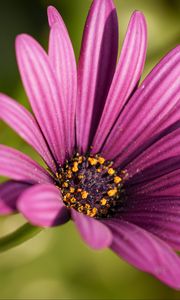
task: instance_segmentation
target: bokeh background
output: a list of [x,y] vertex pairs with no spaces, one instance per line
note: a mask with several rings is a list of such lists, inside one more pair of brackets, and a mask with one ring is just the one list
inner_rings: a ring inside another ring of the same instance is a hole
[[[180,293],[167,287],[149,275],[135,269],[120,259],[109,250],[95,252],[87,247],[81,240],[72,223],[72,221],[61,227],[45,230],[28,242],[0,255],[0,299],[165,299],[180,299]],[[22,87],[16,64],[14,46],[15,35],[24,32],[34,35],[47,49],[48,33],[48,27],[46,15],[46,9],[49,4],[55,5],[59,10],[67,25],[73,44],[77,59],[80,46],[83,27],[91,0],[59,0],[55,1],[37,0],[0,0],[0,91],[8,94],[28,107],[27,99]],[[143,11],[147,20],[148,28],[148,50],[146,64],[143,77],[148,73],[161,57],[179,43],[180,0],[116,0],[115,3],[118,11],[120,35],[120,45],[121,45],[131,13],[136,9]],[[30,155],[35,159],[40,160],[36,153],[28,146],[9,128],[1,122],[0,127],[0,143],[15,147]],[[0,217],[0,236],[12,231],[25,222],[21,216],[13,215],[12,217]]]

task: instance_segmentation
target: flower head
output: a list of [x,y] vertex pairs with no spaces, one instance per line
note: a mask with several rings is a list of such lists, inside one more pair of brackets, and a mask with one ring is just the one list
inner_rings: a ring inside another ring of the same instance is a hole
[[48,55],[33,38],[25,34],[18,36],[16,42],[16,54],[22,80],[33,111],[33,115],[15,101],[0,93],[0,118],[10,126],[39,153],[47,165],[46,170],[26,155],[7,146],[0,145],[0,174],[12,179],[0,185],[0,214],[7,214],[16,210],[22,213],[30,223],[38,226],[47,227],[63,224],[72,218],[86,243],[97,250],[108,246],[120,256],[141,270],[151,273],[170,286],[180,289],[180,259],[172,249],[180,250],[180,215],[179,211],[180,191],[180,122],[179,117],[180,109],[180,87],[179,83],[180,69],[180,47],[176,48],[166,55],[138,87],[138,83],[143,69],[146,52],[146,25],[144,17],[141,12],[134,12],[130,20],[119,59],[116,66],[118,43],[118,28],[116,11],[112,1],[93,0],[85,26],[77,70],[73,49],[67,30],[57,10],[51,6],[47,9],[50,28],[49,46]]

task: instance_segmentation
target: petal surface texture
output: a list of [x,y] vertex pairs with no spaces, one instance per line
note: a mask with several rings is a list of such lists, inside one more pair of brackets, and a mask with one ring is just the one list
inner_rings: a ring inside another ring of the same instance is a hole
[[77,93],[77,75],[76,62],[72,45],[70,38],[65,25],[61,17],[58,12],[54,7],[50,6],[48,9],[48,17],[51,28],[49,40],[49,56],[52,67],[55,72],[59,82],[59,88],[64,99],[67,122],[68,138],[67,136],[68,144],[68,152],[70,156],[72,154],[75,143],[75,116]]
[[14,212],[17,210],[16,205],[18,197],[22,194],[21,193],[25,191],[30,185],[26,183],[19,182],[13,181],[6,181],[8,182],[1,183],[0,186],[0,215],[6,215]]
[[1,176],[5,176],[15,180],[24,181],[31,183],[36,183],[52,182],[52,180],[50,176],[47,171],[46,171],[36,162],[26,155],[12,148],[2,145],[0,145],[0,174]]
[[77,118],[76,122],[77,130],[77,145],[80,152],[86,152],[89,146],[92,142],[92,138],[98,125],[108,91],[114,74],[116,64],[118,45],[118,30],[117,17],[113,1],[109,0],[104,1],[98,0],[93,1],[93,2],[89,12],[85,26],[79,60],[78,67],[78,89],[77,112]]
[[176,253],[163,241],[157,237],[135,225],[127,222],[118,220],[116,221],[111,220],[106,222],[110,227],[112,231],[114,239],[113,238],[112,248],[116,253],[131,264],[140,269],[144,271],[148,272],[152,274],[165,283],[176,289],[180,289],[180,259]]
[[0,118],[16,131],[19,135],[37,151],[41,156],[50,168],[55,172],[55,164],[46,143],[42,134],[36,121],[30,112],[28,111],[21,105],[6,95],[0,94]]
[[79,232],[83,239],[88,245],[94,249],[102,249],[110,246],[112,241],[112,236],[110,231],[107,226],[102,223],[99,221],[92,218],[88,217],[81,213],[79,213],[73,209],[71,210],[72,218],[76,225]]
[[18,64],[23,83],[35,116],[46,139],[54,157],[58,163],[63,163],[65,158],[66,148],[66,123],[64,102],[58,88],[58,82],[50,64],[48,56],[40,45],[30,36],[23,34],[16,38],[16,52]]
[[139,12],[134,12],[131,18],[125,38],[119,60],[113,80],[110,88],[103,112],[99,126],[95,137],[93,143],[93,147],[92,152],[96,153],[100,151],[103,144],[110,131],[116,120],[123,108],[130,95],[138,84],[144,65],[146,55],[147,41],[146,23],[143,14]]
[[36,185],[30,188],[22,194],[17,204],[19,210],[25,217],[28,221],[34,225],[44,227],[50,227],[59,225],[63,224],[69,220],[69,215],[68,211],[66,207],[63,203],[61,197],[60,191],[53,185],[49,184],[44,184],[40,185]]

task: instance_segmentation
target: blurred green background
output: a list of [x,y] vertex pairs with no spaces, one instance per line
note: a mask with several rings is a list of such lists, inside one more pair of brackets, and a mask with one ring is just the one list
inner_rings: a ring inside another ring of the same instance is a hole
[[[0,255],[0,299],[11,299],[180,299],[180,293],[167,287],[149,275],[141,272],[128,265],[109,250],[95,252],[88,248],[81,240],[72,223],[71,222],[61,227],[45,230],[31,240],[18,247]],[[36,0],[5,0],[0,0],[0,91],[8,94],[28,107],[27,100],[20,81],[15,59],[14,44],[15,36],[20,33],[25,32],[35,36],[47,49],[48,33],[48,27],[46,15],[46,7],[50,4],[55,5],[59,10],[67,25],[77,57],[78,57],[83,27],[91,0],[60,0],[56,1]],[[143,76],[156,64],[161,57],[179,43],[178,36],[179,32],[180,6],[180,0],[116,0],[115,3],[118,11],[120,35],[120,46],[131,14],[136,9],[143,11],[147,20],[148,28],[148,50],[146,64]],[[28,146],[11,130],[5,124],[1,123],[0,128],[1,143],[15,147],[30,155],[35,159],[39,160],[37,154]],[[6,218],[0,217],[0,236],[10,232],[25,222],[18,214]]]

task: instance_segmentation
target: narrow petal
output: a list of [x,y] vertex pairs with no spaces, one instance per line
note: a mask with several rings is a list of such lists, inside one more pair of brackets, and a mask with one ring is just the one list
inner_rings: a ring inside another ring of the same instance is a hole
[[112,241],[112,236],[110,230],[103,224],[101,222],[89,217],[88,217],[81,213],[76,212],[73,208],[71,212],[74,221],[83,239],[88,245],[94,249],[102,249],[110,246]]
[[92,141],[93,136],[97,127],[104,105],[107,94],[114,74],[116,62],[118,45],[118,28],[116,11],[112,0],[100,1],[102,0],[95,0],[92,4],[86,23],[82,43],[78,67],[78,86],[77,119],[77,141],[78,147],[81,152],[85,152]]
[[[54,22],[52,21],[55,12],[55,8],[50,7],[48,10],[49,23],[51,24],[51,28],[49,40],[49,56],[52,67],[56,74],[58,80],[61,93],[64,100],[65,105],[65,109],[67,117],[68,143],[68,150],[69,154],[72,154],[75,143],[75,116],[77,93],[77,77],[76,62],[72,45],[67,30],[63,21],[60,14],[58,20],[54,17]],[[58,12],[55,13],[58,14]]]
[[133,13],[130,21],[126,35],[117,67],[108,95],[103,112],[99,126],[95,137],[93,143],[93,147],[92,152],[96,153],[100,151],[103,144],[110,131],[116,120],[123,108],[130,95],[137,85],[139,81],[144,65],[146,55],[147,41],[146,23],[143,14],[137,11]]
[[180,156],[180,120],[176,125],[174,130],[170,131],[170,127],[168,131],[167,129],[167,134],[163,136],[144,151],[132,162],[127,166],[126,167],[127,172],[132,176],[136,173],[146,168],[168,158],[175,156]]
[[34,113],[44,135],[54,156],[58,163],[63,163],[65,158],[65,150],[66,141],[65,143],[66,129],[66,121],[64,107],[64,103],[59,91],[57,79],[50,65],[49,59],[47,55],[40,45],[30,36],[24,34],[17,37],[16,42],[16,51],[18,64],[21,76]]
[[49,26],[52,27],[54,23],[61,23],[62,25],[62,19],[59,13],[56,8],[52,6],[48,6],[47,12],[48,16],[48,18]]
[[105,157],[118,160],[118,165],[121,165],[125,159],[145,143],[150,138],[155,134],[162,130],[162,123],[167,121],[168,114],[177,106],[179,102],[180,84],[179,86],[180,68],[180,47],[177,47],[168,54],[154,69],[147,77],[130,100],[119,117],[104,146],[103,151],[102,151]]
[[132,199],[129,197],[124,209],[120,212],[120,218],[122,218],[141,227],[154,234],[157,235],[164,240],[175,249],[180,250],[180,196],[163,196],[137,195],[133,195]]
[[36,185],[30,188],[22,194],[18,201],[17,205],[19,210],[25,217],[28,221],[34,225],[44,227],[50,227],[59,225],[64,223],[68,221],[70,216],[66,207],[63,203],[61,197],[60,191],[53,185],[49,184],[44,184],[40,185]]
[[179,289],[180,287],[180,259],[165,242],[137,226],[133,224],[118,220],[120,221],[107,221],[113,234],[113,238],[112,249],[120,256],[131,264],[140,269],[144,271],[152,274],[165,283],[174,288]]
[[17,208],[16,207],[17,200],[18,198],[21,194],[23,192],[28,188],[30,187],[30,185],[26,183],[12,181],[8,181],[4,183],[1,183],[0,186],[0,215],[6,215],[15,212]]
[[21,181],[25,181],[29,183],[33,183],[38,182],[36,183],[52,182],[52,180],[50,176],[47,171],[44,170],[41,166],[26,155],[12,148],[2,145],[0,145],[0,175],[8,177],[12,179]]
[[16,131],[19,135],[37,151],[42,157],[47,164],[51,169],[51,170],[55,172],[56,168],[55,169],[55,164],[42,134],[36,121],[30,112],[28,111],[21,105],[6,95],[0,94],[0,111],[1,113],[0,118]]

